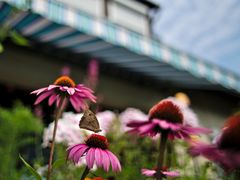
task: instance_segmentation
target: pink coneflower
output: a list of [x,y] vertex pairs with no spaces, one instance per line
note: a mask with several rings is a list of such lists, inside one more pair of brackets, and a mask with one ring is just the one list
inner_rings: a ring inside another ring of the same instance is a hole
[[161,101],[157,104],[152,107],[149,112],[149,119],[145,121],[134,120],[127,125],[133,128],[130,132],[135,133],[142,135],[147,135],[154,136],[161,133],[160,141],[159,146],[159,155],[157,163],[156,175],[155,175],[157,180],[161,180],[165,176],[161,172],[163,165],[164,156],[166,147],[167,139],[172,139],[176,138],[185,139],[190,139],[191,135],[202,133],[208,133],[210,130],[203,128],[198,128],[192,127],[183,123],[183,115],[179,107],[170,100],[166,99]]
[[193,127],[198,127],[199,125],[198,118],[197,116],[191,108],[189,107],[190,101],[187,97],[187,96],[181,93],[177,93],[175,97],[169,97],[166,99],[170,100],[179,107],[183,115],[183,123],[189,125]]
[[208,144],[200,142],[194,142],[193,141],[192,146],[189,150],[189,151],[192,156],[196,156],[201,155],[214,162],[220,165],[226,172],[230,172],[236,169],[240,168],[240,143],[239,139],[240,135],[240,114],[236,114],[228,118],[228,119],[224,125],[221,134],[215,143],[211,144]]
[[[164,178],[171,177],[176,177],[180,176],[180,173],[175,171],[167,171],[169,170],[165,167],[163,167],[161,173],[162,174]],[[156,168],[154,169],[142,169],[141,172],[142,174],[149,177],[153,177],[156,176]]]
[[70,101],[76,111],[80,111],[81,109],[85,109],[87,106],[85,100],[89,100],[93,102],[96,102],[96,98],[93,94],[93,91],[90,89],[81,84],[76,85],[74,81],[70,78],[67,76],[60,76],[54,83],[54,84],[48,86],[31,92],[31,94],[35,94],[40,96],[35,100],[35,105],[39,104],[40,102],[49,97],[48,102],[49,106],[51,106],[55,101],[57,104],[57,106],[59,106],[61,99],[66,98],[64,97],[69,98]]
[[116,172],[120,172],[121,171],[121,167],[120,163],[118,159],[113,153],[108,150],[108,141],[106,137],[96,134],[92,134],[87,139],[85,144],[79,144],[72,146],[67,149],[68,155],[68,159],[73,161],[76,165],[78,163],[81,157],[85,157],[86,158],[87,166],[89,169],[93,168],[94,163],[95,163],[97,167],[101,167],[107,172],[109,171],[110,163],[112,167],[112,170]]
[[157,104],[152,107],[149,112],[149,119],[144,121],[134,120],[128,123],[127,126],[132,128],[133,129],[129,132],[136,133],[137,133],[141,135],[147,135],[154,136],[158,134],[163,132],[167,132],[168,134],[168,138],[172,139],[176,138],[183,139],[190,139],[190,135],[194,135],[202,133],[209,133],[210,131],[209,129],[203,128],[192,127],[188,125],[184,125],[183,122],[183,115],[179,107],[170,100],[166,99],[161,101]]

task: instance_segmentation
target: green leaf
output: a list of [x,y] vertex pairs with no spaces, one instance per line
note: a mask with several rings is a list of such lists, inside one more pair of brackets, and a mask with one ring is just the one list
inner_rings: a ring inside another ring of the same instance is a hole
[[57,160],[53,163],[52,169],[56,169],[62,165],[66,163],[66,158],[62,158]]
[[20,148],[21,147],[25,145],[32,144],[35,144],[33,143],[37,140],[33,137],[27,137],[23,139],[22,140],[17,142],[17,144]]
[[0,52],[1,54],[4,50],[4,48],[2,44],[0,42]]
[[12,31],[11,33],[10,31],[10,36],[13,42],[17,44],[17,45],[24,46],[28,46],[29,44],[28,40],[26,39],[18,33],[16,31]]
[[38,172],[27,163],[19,153],[19,157],[24,164],[31,173],[36,179],[37,180],[42,180],[41,176],[38,174]]
[[3,26],[2,26],[0,30],[0,41],[4,41],[5,37],[6,39],[9,33],[9,29]]

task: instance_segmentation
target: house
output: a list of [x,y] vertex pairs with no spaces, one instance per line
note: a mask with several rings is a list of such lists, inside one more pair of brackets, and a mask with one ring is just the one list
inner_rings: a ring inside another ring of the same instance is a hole
[[[140,108],[145,111],[160,99],[173,95],[177,92],[182,91],[188,94],[192,101],[192,107],[198,114],[203,123],[213,127],[219,126],[226,117],[238,109],[239,103],[240,77],[217,66],[210,64],[190,55],[167,46],[154,38],[151,33],[151,18],[148,12],[160,7],[150,0],[135,1],[131,0],[92,0],[88,2],[81,0],[34,0],[30,1],[24,0],[2,0],[0,4],[0,18],[1,28],[6,27],[11,31],[16,31],[30,41],[30,47],[19,47],[8,41],[3,42],[5,50],[0,56],[0,81],[2,88],[12,87],[27,93],[34,89],[48,85],[59,75],[62,68],[67,65],[71,68],[71,76],[78,82],[84,81],[88,63],[93,58],[99,63],[101,76],[96,91],[102,97],[100,102],[102,107],[122,110],[130,106]],[[7,89],[1,93],[6,102],[9,93]]]

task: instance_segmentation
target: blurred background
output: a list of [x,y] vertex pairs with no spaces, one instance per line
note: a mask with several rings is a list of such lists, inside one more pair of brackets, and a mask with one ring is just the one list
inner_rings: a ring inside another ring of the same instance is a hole
[[[137,108],[146,113],[151,106],[166,97],[174,96],[177,92],[182,92],[189,97],[191,107],[198,116],[200,124],[215,129],[220,128],[224,120],[231,114],[239,110],[240,102],[240,50],[240,10],[240,3],[236,0],[225,1],[207,0],[200,1],[180,0],[92,0],[87,2],[83,0],[0,0],[0,7],[0,128],[6,129],[0,132],[0,142],[4,145],[16,144],[17,139],[33,134],[35,139],[26,140],[28,148],[19,144],[19,151],[12,155],[10,150],[3,150],[3,154],[8,154],[16,159],[18,152],[28,154],[30,162],[36,155],[36,151],[42,151],[37,144],[41,142],[41,132],[52,120],[53,107],[49,108],[46,101],[41,106],[33,107],[35,97],[30,95],[30,91],[52,84],[59,75],[68,75],[74,79],[76,83],[83,83],[95,90],[98,100],[96,107],[97,111],[111,110],[119,114],[129,107]],[[29,131],[24,132],[24,127],[16,127],[17,121],[28,126]],[[8,136],[12,134],[12,141],[4,138]],[[15,161],[14,166],[18,167],[20,163]],[[73,111],[72,107],[68,107],[67,111]],[[0,169],[0,173],[9,171]],[[28,123],[24,119],[29,119]],[[4,125],[6,122],[11,124]]]

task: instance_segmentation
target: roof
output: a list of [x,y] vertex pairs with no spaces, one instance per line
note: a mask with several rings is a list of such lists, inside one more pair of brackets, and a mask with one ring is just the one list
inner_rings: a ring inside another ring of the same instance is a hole
[[134,0],[136,1],[146,5],[147,7],[152,8],[159,8],[160,7],[159,4],[152,0]]
[[[227,89],[240,92],[240,77],[216,66],[194,57],[166,46],[158,41],[141,35],[123,28],[103,19],[97,19],[77,10],[55,1],[39,0],[35,0],[30,3],[26,0],[6,0],[0,4],[0,23],[5,23],[11,28],[30,38],[42,43],[50,44],[59,49],[67,49],[76,55],[90,54],[90,56],[95,57],[102,61],[111,63],[120,67],[123,67],[133,72],[138,72],[153,77],[158,81],[167,81],[175,84],[181,87],[204,89],[219,88],[219,85]],[[17,13],[12,13],[13,7],[17,7],[23,10]],[[26,9],[29,11],[22,11]]]

